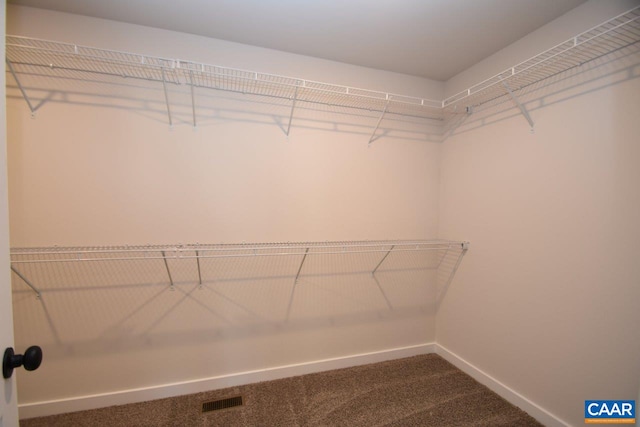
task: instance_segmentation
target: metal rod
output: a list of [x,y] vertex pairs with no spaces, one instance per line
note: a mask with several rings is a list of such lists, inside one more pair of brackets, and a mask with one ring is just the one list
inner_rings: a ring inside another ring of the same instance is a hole
[[201,273],[200,262],[199,251],[196,251],[196,258],[198,274],[198,278],[200,287],[202,287],[202,280]]
[[166,106],[167,104],[167,110],[169,122],[169,125],[172,126],[172,119],[170,106],[169,102],[168,93],[166,82],[165,73],[164,69],[162,69],[162,79],[164,91]]
[[520,102],[513,92],[512,92],[510,88],[506,82],[503,82],[503,85],[512,99],[516,104],[525,118],[528,122],[532,130],[533,130],[534,126],[534,123],[532,119],[524,105],[520,103]]
[[39,298],[41,297],[41,293],[35,286],[31,284],[31,282],[27,279],[12,265],[10,266],[11,270],[28,286],[36,293],[36,297]]
[[288,126],[287,128],[286,135],[289,136],[291,126],[292,122],[293,115],[297,100],[298,88],[299,87],[296,87],[292,104],[291,109]]
[[395,246],[396,245],[392,245],[391,247],[380,261],[376,267],[374,269],[371,274],[374,275],[375,273],[394,248]]
[[300,265],[296,275],[295,282],[296,284],[298,281],[298,279],[302,269],[304,263],[309,251],[309,247],[308,249],[307,247],[303,257]]
[[8,60],[10,59],[6,59],[6,62],[8,67],[18,86],[18,87],[22,94],[32,114],[35,113],[35,110],[26,92],[16,74],[12,65],[11,61]]
[[381,123],[388,107],[389,103],[389,99],[387,99],[387,101],[382,112],[382,113],[379,118],[373,131],[368,143],[370,146],[374,139],[376,131],[378,130],[379,126]]
[[193,125],[195,128],[197,124],[196,119],[195,95],[194,93],[193,74],[191,70],[189,72],[191,79],[191,87],[192,109],[193,121]]
[[309,248],[307,247],[296,275],[296,276],[292,289],[287,309],[286,318],[287,322],[289,319],[293,302],[295,291],[299,276],[306,258],[309,250]]
[[167,260],[165,255],[165,251],[161,251],[164,262],[169,279],[170,283],[170,289],[173,290],[174,290],[174,284],[170,271]]

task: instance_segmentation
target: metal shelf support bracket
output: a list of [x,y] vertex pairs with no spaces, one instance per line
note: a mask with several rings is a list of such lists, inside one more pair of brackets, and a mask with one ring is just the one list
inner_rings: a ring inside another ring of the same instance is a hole
[[[193,78],[193,74],[191,70],[189,72],[191,83],[190,87],[192,104],[193,128],[197,127],[196,114],[195,95],[194,91],[195,91],[193,82],[194,82]],[[165,89],[165,93],[166,95],[166,91]]]
[[386,259],[388,256],[393,250],[395,246],[396,245],[392,245],[391,247],[380,261],[376,267],[374,269],[371,274],[374,275],[378,269]]
[[532,133],[534,129],[534,123],[527,109],[526,108],[519,100],[512,91],[511,89],[506,82],[502,82],[503,85],[507,92],[510,96],[511,98],[518,107],[520,110],[522,114],[528,122],[531,128]]
[[378,120],[370,138],[368,143],[369,147],[372,143],[375,137],[375,135],[386,113],[389,103],[389,99],[387,99],[387,101],[381,114]]
[[295,107],[296,106],[298,91],[298,87],[296,87],[294,94],[293,100],[290,113],[288,125],[286,132],[285,132],[287,137],[289,136]]
[[10,266],[11,270],[28,286],[36,293],[36,298],[40,300],[41,294],[41,292],[27,279],[12,265]]
[[169,124],[171,127],[173,126],[171,112],[169,100],[168,95],[168,93],[164,69],[162,69],[162,78],[164,93],[165,100],[167,108],[167,112],[168,116]]
[[166,270],[167,272],[170,283],[170,290],[173,291],[175,290],[174,284],[170,270],[168,264],[166,257],[165,251],[161,251],[161,252]]
[[35,113],[35,109],[32,104],[25,90],[17,76],[10,60],[6,58],[6,63],[8,67],[8,68],[17,84],[19,89],[21,92],[31,112],[32,117],[34,117]]
[[202,281],[201,271],[200,262],[200,258],[199,251],[196,250],[196,258],[198,275],[199,287],[201,290],[203,286]]
[[296,276],[291,292],[291,293],[287,309],[286,318],[287,322],[288,321],[290,316],[294,298],[296,287],[300,273],[309,251],[309,247],[306,248],[306,249],[298,270]]
[[308,254],[309,250],[308,246],[306,249],[303,257],[296,275],[295,282],[296,283],[297,283],[302,269],[304,263]]

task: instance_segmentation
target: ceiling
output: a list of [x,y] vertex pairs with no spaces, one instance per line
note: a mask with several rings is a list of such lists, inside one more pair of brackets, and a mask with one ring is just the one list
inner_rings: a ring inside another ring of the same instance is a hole
[[106,0],[9,0],[8,3],[36,7],[194,34],[374,68],[445,81],[582,3],[586,0]]

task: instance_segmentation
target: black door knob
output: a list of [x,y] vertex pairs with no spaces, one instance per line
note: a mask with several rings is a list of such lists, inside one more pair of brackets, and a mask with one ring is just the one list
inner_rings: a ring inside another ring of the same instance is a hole
[[32,371],[38,368],[41,364],[43,355],[40,347],[36,346],[31,346],[26,350],[24,355],[16,355],[12,347],[6,348],[3,359],[2,369],[4,378],[7,379],[12,376],[14,368],[22,366],[28,371]]

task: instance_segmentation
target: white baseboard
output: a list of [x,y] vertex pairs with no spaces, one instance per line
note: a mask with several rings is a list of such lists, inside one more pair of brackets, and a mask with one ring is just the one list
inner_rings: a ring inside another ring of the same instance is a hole
[[183,395],[224,388],[324,371],[380,362],[395,359],[436,352],[436,343],[426,343],[417,345],[314,361],[236,373],[195,380],[135,389],[130,389],[100,394],[80,396],[71,398],[22,404],[18,404],[20,419],[24,419],[132,403]]
[[539,422],[548,427],[569,427],[570,424],[562,420],[499,381],[441,345],[436,343],[436,353],[467,374],[499,395],[510,403],[525,411]]

